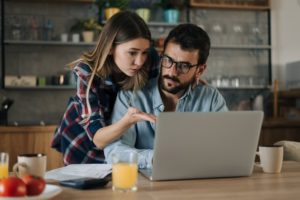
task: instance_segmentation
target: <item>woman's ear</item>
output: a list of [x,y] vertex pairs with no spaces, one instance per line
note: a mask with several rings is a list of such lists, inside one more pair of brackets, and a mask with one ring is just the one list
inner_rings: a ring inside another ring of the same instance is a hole
[[113,53],[113,48],[111,48],[109,52],[109,55],[112,55]]

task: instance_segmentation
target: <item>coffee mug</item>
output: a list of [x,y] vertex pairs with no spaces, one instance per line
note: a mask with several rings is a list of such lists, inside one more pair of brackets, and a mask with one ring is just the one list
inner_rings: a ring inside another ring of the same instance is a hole
[[62,33],[61,36],[61,41],[64,42],[68,42],[68,34],[66,33]]
[[283,153],[284,151],[283,146],[277,145],[272,145],[268,146],[259,146],[259,151],[255,154],[258,155],[260,159],[260,163],[255,164],[255,166],[262,168],[263,172],[268,173],[280,173],[281,171],[283,159]]
[[18,161],[13,167],[14,174],[15,172],[17,176],[21,177],[27,174],[34,175],[32,176],[44,177],[46,170],[47,159],[46,155],[41,153],[36,153],[38,154],[24,154],[18,155]]

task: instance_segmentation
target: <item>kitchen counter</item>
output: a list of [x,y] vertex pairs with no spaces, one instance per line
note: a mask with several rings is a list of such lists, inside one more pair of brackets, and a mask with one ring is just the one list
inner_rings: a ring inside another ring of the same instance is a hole
[[10,170],[13,164],[17,162],[17,157],[19,154],[30,153],[43,153],[47,155],[47,170],[57,168],[63,166],[62,159],[62,155],[55,150],[51,148],[51,144],[54,133],[57,126],[53,125],[40,126],[0,126],[0,138],[1,136],[0,145],[0,152],[8,152],[10,156]]
[[53,132],[54,134],[54,131],[57,126],[58,125],[44,125],[46,126],[38,125],[20,125],[16,126],[0,126],[0,133],[6,133],[11,132],[16,133],[16,132],[20,133],[24,133],[24,130],[26,130],[26,132]]

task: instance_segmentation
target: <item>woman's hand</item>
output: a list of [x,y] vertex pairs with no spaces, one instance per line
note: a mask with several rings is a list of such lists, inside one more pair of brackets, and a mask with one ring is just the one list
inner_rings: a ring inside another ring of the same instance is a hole
[[154,123],[156,122],[156,116],[154,115],[143,112],[136,108],[130,107],[129,107],[126,114],[118,121],[115,123],[108,126],[106,126],[98,130],[95,135],[93,139],[94,144],[99,148],[102,149],[108,144],[117,139],[121,137],[124,132],[128,130],[131,126],[142,120],[147,121]]
[[129,107],[127,112],[125,116],[127,119],[128,117],[129,123],[134,124],[138,122],[139,121],[143,121],[141,120],[148,121],[154,123],[156,122],[156,117],[155,115],[143,112],[138,109],[133,107]]

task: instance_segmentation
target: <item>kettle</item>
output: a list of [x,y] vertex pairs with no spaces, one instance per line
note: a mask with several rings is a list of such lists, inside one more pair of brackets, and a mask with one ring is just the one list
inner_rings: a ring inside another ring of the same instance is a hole
[[0,114],[0,125],[8,125],[8,111],[9,109],[12,105],[14,101],[14,100],[7,98],[5,98],[1,105]]
[[264,108],[264,100],[262,95],[258,95],[254,98],[252,106],[253,110],[262,110],[263,112]]

